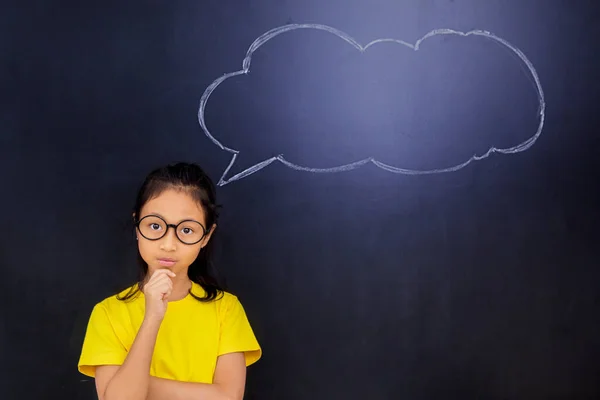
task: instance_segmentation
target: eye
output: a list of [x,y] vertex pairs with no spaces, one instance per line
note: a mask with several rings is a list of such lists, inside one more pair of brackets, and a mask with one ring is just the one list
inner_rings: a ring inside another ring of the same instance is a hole
[[183,233],[186,234],[192,234],[193,232],[194,231],[190,228],[186,227],[185,226],[182,230]]
[[154,230],[159,230],[161,228],[160,224],[156,223],[151,223],[150,222],[149,227]]

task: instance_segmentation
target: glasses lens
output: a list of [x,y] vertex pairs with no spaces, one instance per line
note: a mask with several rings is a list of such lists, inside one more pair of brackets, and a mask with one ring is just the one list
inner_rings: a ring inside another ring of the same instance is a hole
[[[161,238],[165,235],[168,228],[166,222],[157,216],[146,216],[140,221],[139,226],[140,233],[146,238],[152,240],[156,240]],[[176,231],[177,236],[183,243],[190,244],[194,244],[200,241],[205,236],[205,229],[199,222],[193,221],[183,221],[177,226]]]
[[158,239],[162,237],[165,233],[167,227],[165,221],[157,217],[153,216],[147,216],[140,221],[139,226],[140,233],[145,237],[152,240]]
[[185,243],[191,244],[199,242],[203,238],[205,234],[204,227],[199,223],[195,221],[182,221],[177,227],[177,235],[180,240]]

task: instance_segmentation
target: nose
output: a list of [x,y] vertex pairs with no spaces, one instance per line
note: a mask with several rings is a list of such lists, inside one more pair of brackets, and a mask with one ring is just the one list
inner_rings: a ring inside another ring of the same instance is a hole
[[163,238],[162,238],[160,246],[162,250],[167,251],[174,251],[176,248],[176,241],[177,241],[175,229],[172,230],[172,232],[169,228],[166,234]]

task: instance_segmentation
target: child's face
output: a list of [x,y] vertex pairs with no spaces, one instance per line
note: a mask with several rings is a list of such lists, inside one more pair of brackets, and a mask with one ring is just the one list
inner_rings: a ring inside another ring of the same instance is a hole
[[[187,270],[189,266],[197,257],[202,247],[206,245],[214,229],[206,227],[204,211],[200,205],[188,194],[184,191],[169,189],[149,201],[142,207],[139,219],[143,218],[148,215],[158,215],[169,224],[175,225],[184,220],[193,220],[198,222],[209,231],[199,243],[190,245],[182,243],[177,237],[174,229],[169,228],[164,236],[157,240],[148,240],[141,235],[139,231],[136,231],[138,246],[141,256],[148,265],[148,277],[156,270],[167,268],[171,270],[177,275],[177,279],[187,277]],[[155,223],[152,229],[164,229]],[[173,259],[174,263],[165,261],[165,259]]]

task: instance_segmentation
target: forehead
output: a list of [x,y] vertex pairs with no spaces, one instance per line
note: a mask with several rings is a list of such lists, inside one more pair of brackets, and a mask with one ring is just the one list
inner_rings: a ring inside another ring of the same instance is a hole
[[151,199],[143,206],[141,211],[142,217],[149,214],[158,214],[167,220],[167,222],[177,222],[186,219],[193,219],[202,223],[205,222],[203,209],[198,202],[194,200],[192,196],[185,191],[172,189],[167,189],[157,196]]

